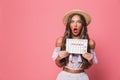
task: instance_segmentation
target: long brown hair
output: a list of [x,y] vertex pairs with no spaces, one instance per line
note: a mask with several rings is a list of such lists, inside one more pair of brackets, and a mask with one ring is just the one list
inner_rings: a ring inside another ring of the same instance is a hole
[[[82,28],[79,34],[77,35],[81,38],[79,39],[87,39],[89,44],[89,37],[87,29],[87,24],[85,19],[83,15],[79,14],[73,14],[71,15],[70,15],[67,22],[66,27],[63,38],[62,43],[61,50],[65,50],[66,48],[66,44],[65,46],[66,42],[67,37],[68,38],[72,38],[72,32],[70,28],[71,20],[74,15],[78,15],[80,17],[82,25]],[[82,57],[83,62],[84,66],[82,67],[87,68],[90,66],[90,65],[88,61],[84,58]],[[90,54],[90,48],[88,43],[87,53],[88,51]]]

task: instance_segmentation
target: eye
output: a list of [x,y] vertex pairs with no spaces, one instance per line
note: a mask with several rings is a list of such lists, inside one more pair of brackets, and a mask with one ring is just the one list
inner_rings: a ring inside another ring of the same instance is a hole
[[76,22],[81,23],[82,23],[80,20]]
[[72,21],[71,19],[71,23],[74,23],[73,19]]

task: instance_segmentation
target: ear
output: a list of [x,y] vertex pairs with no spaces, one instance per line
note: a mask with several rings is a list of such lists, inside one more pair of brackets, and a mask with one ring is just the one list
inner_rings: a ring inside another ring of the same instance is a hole
[[94,40],[91,40],[90,38],[89,43],[90,49],[95,49],[95,45],[96,45]]

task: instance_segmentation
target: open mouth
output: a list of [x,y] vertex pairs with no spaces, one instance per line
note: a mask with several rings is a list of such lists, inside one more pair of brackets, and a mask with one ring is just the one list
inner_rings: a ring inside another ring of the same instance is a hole
[[79,31],[77,30],[79,29],[75,28],[73,29],[74,33],[77,33]]

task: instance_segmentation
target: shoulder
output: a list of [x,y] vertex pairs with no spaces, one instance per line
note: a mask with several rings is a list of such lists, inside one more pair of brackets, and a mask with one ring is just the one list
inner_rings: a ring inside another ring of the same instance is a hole
[[96,44],[94,40],[90,39],[89,42],[90,49],[94,49]]
[[56,47],[61,47],[62,45],[62,43],[63,37],[58,37],[56,40]]

